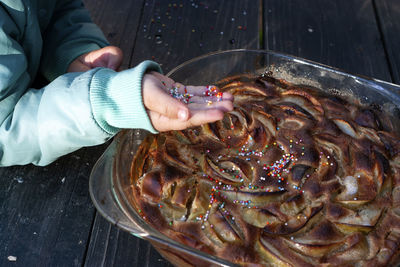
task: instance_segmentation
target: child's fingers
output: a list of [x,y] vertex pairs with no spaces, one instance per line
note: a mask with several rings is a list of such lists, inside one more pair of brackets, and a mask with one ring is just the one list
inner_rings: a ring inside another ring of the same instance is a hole
[[178,82],[174,82],[172,85],[172,87],[177,89],[179,93],[185,93],[190,94],[194,96],[199,96],[203,95],[206,91],[206,86],[187,86],[182,84]]
[[191,91],[189,88],[194,88],[190,86],[187,87],[182,85],[179,85],[169,89],[168,93],[173,97],[177,99],[186,104],[195,103],[207,103],[209,104],[214,102],[229,101],[233,101],[233,97],[232,94],[215,91],[212,93],[201,93],[205,87],[197,87],[196,91],[192,89]]
[[174,119],[187,120],[190,116],[189,112],[189,108],[183,103],[177,99],[173,98],[166,92],[158,86],[156,81],[152,75],[145,75],[143,79],[143,92],[142,90],[144,104],[147,109],[153,111],[170,118]]
[[189,120],[184,121],[175,119],[171,119],[153,111],[150,111],[150,117],[152,121],[154,127],[159,131],[181,130],[192,127],[214,122],[222,119],[224,115],[223,111],[216,109],[209,109],[205,110],[197,110],[193,111]]
[[[173,87],[177,88],[179,93],[186,93],[195,96],[200,96],[198,97],[205,96],[203,97],[215,96],[221,98],[233,97],[232,96],[232,95],[228,93],[224,93],[219,90],[219,88],[213,85],[201,86],[194,86],[190,85],[186,86],[178,82],[173,83]],[[228,94],[225,96],[223,95]]]
[[173,88],[173,86],[175,82],[170,78],[158,72],[152,71],[153,72],[149,72],[153,75],[160,81],[165,88],[165,89],[169,88]]
[[224,100],[233,101],[234,99],[233,95],[231,93],[227,92],[223,92],[222,98],[223,102]]
[[201,95],[191,95],[190,99],[191,101],[189,102],[200,103],[207,103],[211,101],[212,102],[231,101],[233,101],[233,96],[229,93],[222,93],[221,91],[221,94],[209,96]]
[[225,101],[215,102],[211,101],[205,102],[204,101],[200,103],[193,102],[188,104],[190,112],[196,111],[198,110],[217,109],[218,109],[224,112],[228,112],[233,110],[233,103],[230,101]]
[[[165,91],[172,95],[173,97],[178,98],[182,101],[187,103],[193,97],[216,97],[216,101],[229,100],[233,100],[232,94],[228,93],[224,93],[219,90],[219,88],[213,85],[201,86],[190,86],[192,85],[187,86],[182,84],[178,82],[174,82],[172,79],[157,72],[152,72],[150,73],[159,80],[163,86]],[[215,101],[214,99],[210,101]],[[200,102],[200,100],[198,101],[195,102]]]
[[191,100],[187,102],[190,104],[191,103],[196,103],[201,104],[205,103],[209,105],[213,103],[226,102],[232,102],[232,99],[228,97],[229,98],[214,96],[191,96],[190,99]]
[[187,106],[176,99],[172,98],[167,94],[158,94],[157,97],[157,101],[152,101],[146,104],[147,109],[151,110],[172,119],[187,120],[189,117],[189,110]]
[[185,86],[179,83],[176,83],[171,79],[157,72],[152,72],[148,75],[146,74],[143,79],[143,97],[145,106],[149,112],[153,125],[158,131],[181,130],[189,127],[201,125],[205,123],[214,122],[223,118],[224,113],[233,110],[233,96],[229,93],[221,93],[218,88],[214,86]]
[[88,53],[83,59],[85,63],[86,64],[92,68],[99,67],[106,67],[115,70],[117,70],[120,66],[122,62],[123,57],[123,53],[121,49],[115,46],[107,46],[102,48]]
[[191,116],[189,120],[185,122],[182,122],[182,124],[185,124],[185,128],[196,126],[199,126],[207,123],[211,123],[222,119],[223,117],[225,112],[221,110],[217,109],[205,109],[207,110],[201,109],[203,110],[195,110],[191,111]]

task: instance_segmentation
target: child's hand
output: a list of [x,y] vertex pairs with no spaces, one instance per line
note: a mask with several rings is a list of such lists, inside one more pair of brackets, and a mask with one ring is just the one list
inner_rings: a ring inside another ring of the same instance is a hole
[[159,131],[179,130],[212,122],[222,119],[225,112],[233,110],[233,98],[232,94],[219,92],[216,87],[196,86],[185,86],[175,82],[171,79],[163,75],[156,72],[152,72],[145,75],[142,83],[144,104],[149,113],[149,116],[154,128]]
[[109,46],[96,50],[90,52],[82,55],[75,59],[69,66],[67,72],[82,72],[98,67],[104,67],[112,69],[117,71],[120,66],[122,62],[123,55],[122,50],[117,47],[113,46]]

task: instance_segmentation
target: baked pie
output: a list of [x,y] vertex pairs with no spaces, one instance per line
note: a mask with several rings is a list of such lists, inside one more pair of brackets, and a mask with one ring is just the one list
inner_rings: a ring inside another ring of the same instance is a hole
[[367,106],[352,98],[330,94],[314,88],[292,85],[265,75],[260,76],[240,75],[222,80],[216,84],[222,92],[229,92],[234,95],[234,110],[226,114],[222,121],[185,130],[148,135],[139,148],[132,162],[131,173],[136,210],[150,225],[165,235],[181,243],[240,265],[263,266],[386,266],[399,262],[400,221],[400,138],[388,115],[377,106]]

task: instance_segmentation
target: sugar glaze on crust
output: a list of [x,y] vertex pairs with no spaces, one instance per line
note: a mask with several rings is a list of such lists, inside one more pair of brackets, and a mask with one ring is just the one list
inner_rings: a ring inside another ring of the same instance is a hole
[[234,94],[234,110],[226,115],[222,121],[182,131],[176,131],[147,136],[132,161],[131,174],[135,204],[138,212],[151,226],[172,239],[194,248],[241,265],[270,266],[383,266],[398,263],[400,235],[400,139],[386,115],[378,109],[364,106],[309,88],[301,88],[266,76],[260,77],[242,75],[224,79],[217,84],[221,90]]

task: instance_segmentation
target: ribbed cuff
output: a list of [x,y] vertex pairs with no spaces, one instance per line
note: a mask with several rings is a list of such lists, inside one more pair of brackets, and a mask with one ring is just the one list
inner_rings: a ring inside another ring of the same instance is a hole
[[153,133],[157,133],[152,124],[143,103],[142,92],[142,80],[146,71],[152,70],[162,72],[160,66],[156,63],[152,61],[144,61],[136,67],[132,69],[125,70],[121,72],[116,72],[110,69],[100,68],[93,76],[90,86],[90,99],[94,118],[103,130],[110,134],[116,134],[120,129],[129,128],[139,128],[147,130]]

